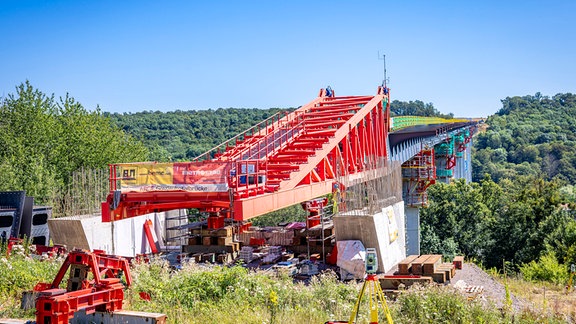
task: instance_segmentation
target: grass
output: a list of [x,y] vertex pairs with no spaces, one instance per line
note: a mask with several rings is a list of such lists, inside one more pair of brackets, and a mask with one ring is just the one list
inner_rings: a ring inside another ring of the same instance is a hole
[[512,277],[508,279],[508,284],[512,293],[516,296],[530,303],[530,307],[537,313],[541,313],[548,317],[560,319],[570,318],[576,322],[576,291],[572,291],[570,294],[566,294],[564,285],[550,283],[542,281],[538,282],[531,282]]
[[[170,323],[323,323],[328,320],[348,320],[361,285],[355,282],[341,283],[333,273],[327,272],[313,279],[309,284],[295,283],[288,276],[276,277],[267,272],[249,270],[240,266],[228,267],[187,264],[179,271],[174,271],[163,260],[154,260],[149,264],[140,264],[135,266],[132,271],[134,285],[126,291],[124,308],[131,310],[166,313]],[[547,302],[553,312],[545,312],[539,307],[516,314],[504,313],[490,305],[486,305],[479,301],[468,301],[464,296],[447,286],[412,287],[402,292],[394,299],[388,302],[395,323],[565,323],[567,313],[558,316],[554,311],[561,312],[561,305],[556,303],[555,294],[560,298],[561,290],[547,289]],[[39,281],[48,282],[52,280],[63,261],[36,261],[18,252],[8,258],[0,259],[0,317],[23,318],[30,319],[34,318],[34,310],[23,311],[19,309],[22,291],[29,290]],[[512,293],[541,305],[541,293],[534,290],[537,286],[514,279],[508,279]],[[367,304],[362,304],[358,323],[368,323]],[[140,298],[140,291],[150,294],[150,302]],[[380,313],[380,321],[384,320],[384,315]]]

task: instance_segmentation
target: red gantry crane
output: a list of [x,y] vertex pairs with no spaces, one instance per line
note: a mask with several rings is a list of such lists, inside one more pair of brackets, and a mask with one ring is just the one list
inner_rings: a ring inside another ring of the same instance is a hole
[[102,221],[112,221],[155,212],[184,208],[195,208],[209,213],[208,224],[210,228],[223,227],[225,218],[243,221],[279,209],[333,192],[339,186],[338,179],[344,179],[349,182],[370,180],[379,161],[387,159],[388,153],[387,141],[390,124],[389,106],[390,102],[389,89],[385,87],[378,87],[376,96],[348,96],[336,97],[332,88],[321,89],[318,98],[292,112],[275,115],[196,158],[192,162],[172,163],[142,162],[110,165],[110,192],[102,207]]

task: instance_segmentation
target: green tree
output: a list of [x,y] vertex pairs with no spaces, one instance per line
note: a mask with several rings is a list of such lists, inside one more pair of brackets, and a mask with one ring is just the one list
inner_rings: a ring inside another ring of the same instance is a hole
[[105,168],[109,163],[139,161],[147,158],[147,150],[142,144],[126,134],[101,113],[99,109],[90,112],[68,95],[58,100],[54,100],[54,95],[48,96],[27,82],[17,85],[15,94],[10,94],[0,103],[0,190],[26,190],[27,194],[33,196],[39,203],[53,203],[49,200],[57,190],[69,185],[71,174],[81,168]]

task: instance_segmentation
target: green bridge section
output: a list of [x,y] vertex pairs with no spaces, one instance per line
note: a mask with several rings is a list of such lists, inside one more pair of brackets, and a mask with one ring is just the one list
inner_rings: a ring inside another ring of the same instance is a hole
[[442,124],[458,123],[463,122],[467,122],[471,120],[467,119],[450,119],[435,117],[410,116],[409,116],[397,116],[391,118],[391,123],[392,125],[391,130],[394,131],[413,126],[421,125]]

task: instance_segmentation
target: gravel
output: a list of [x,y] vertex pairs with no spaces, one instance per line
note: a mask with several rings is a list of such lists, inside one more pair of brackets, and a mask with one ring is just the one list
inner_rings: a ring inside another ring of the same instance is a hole
[[[463,269],[456,271],[456,275],[451,280],[451,285],[456,287],[461,286],[481,286],[484,288],[482,293],[478,294],[476,298],[478,298],[484,301],[488,304],[493,303],[496,307],[501,308],[504,306],[505,300],[505,289],[504,285],[497,281],[492,277],[474,264],[468,263],[463,263]],[[518,312],[527,306],[524,301],[511,294],[512,304],[514,310]]]

